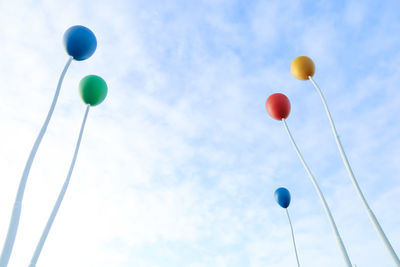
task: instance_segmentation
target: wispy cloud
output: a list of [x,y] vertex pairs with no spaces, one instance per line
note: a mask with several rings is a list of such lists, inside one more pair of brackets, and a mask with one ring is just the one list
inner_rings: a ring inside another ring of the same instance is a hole
[[146,1],[85,2],[51,1],[0,2],[0,41],[2,45],[0,69],[0,124],[2,128],[0,158],[0,240],[4,239],[12,203],[25,160],[47,110],[59,74],[67,58],[62,47],[62,34],[71,25],[82,24],[91,28],[98,38],[98,49],[92,58],[83,62],[73,62],[65,80],[52,122],[34,163],[26,191],[19,233],[9,267],[27,265],[66,174],[84,110],[77,93],[77,83],[86,74],[97,74],[105,78],[109,86],[109,95],[103,104],[91,110],[70,187],[37,266],[231,266],[290,266],[295,264],[287,221],[283,212],[274,202],[273,191],[279,186],[286,186],[292,193],[293,200],[290,209],[298,244],[300,260],[303,266],[341,266],[342,259],[316,194],[292,148],[282,126],[266,114],[264,104],[270,93],[283,92],[292,100],[292,111],[288,123],[305,157],[321,185],[353,262],[359,266],[391,266],[391,261],[374,231],[348,178],[336,149],[322,105],[310,83],[294,80],[289,71],[291,61],[298,55],[308,55],[315,61],[317,69],[315,78],[325,93],[342,140],[361,186],[396,251],[400,252],[399,207],[399,168],[397,115],[399,103],[399,72],[398,3],[394,1],[375,2],[286,1],[202,1],[198,2],[170,1],[158,4]]

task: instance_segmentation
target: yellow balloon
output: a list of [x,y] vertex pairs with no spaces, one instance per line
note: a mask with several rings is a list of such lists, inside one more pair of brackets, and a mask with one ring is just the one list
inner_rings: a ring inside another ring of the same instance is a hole
[[295,78],[302,80],[308,80],[309,76],[313,76],[315,72],[315,66],[313,62],[309,57],[305,56],[300,56],[296,58],[292,61],[291,68],[291,72]]

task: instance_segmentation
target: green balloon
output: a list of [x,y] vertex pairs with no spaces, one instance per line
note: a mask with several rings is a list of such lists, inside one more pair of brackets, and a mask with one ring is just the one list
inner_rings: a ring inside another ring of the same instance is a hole
[[84,103],[89,104],[92,106],[95,106],[103,102],[107,94],[108,89],[107,86],[106,82],[101,77],[94,75],[88,75],[83,78],[80,82],[79,87],[80,95]]

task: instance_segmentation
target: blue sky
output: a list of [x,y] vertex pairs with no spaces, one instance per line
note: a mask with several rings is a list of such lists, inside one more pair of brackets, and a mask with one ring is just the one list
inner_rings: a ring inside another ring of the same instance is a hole
[[292,193],[291,213],[301,266],[343,266],[339,250],[317,195],[293,149],[282,125],[268,116],[264,106],[267,96],[277,92],[285,93],[292,102],[292,111],[287,121],[304,156],[324,192],[352,261],[357,266],[394,266],[368,219],[344,169],[319,98],[311,83],[297,80],[290,74],[290,65],[295,56],[308,55],[316,64],[315,79],[325,94],[345,149],[361,187],[396,251],[400,254],[400,170],[398,113],[400,105],[400,45],[399,1],[232,1],[219,0],[189,1],[0,1],[0,124],[2,128],[0,148],[0,243],[4,240],[19,179],[29,152],[47,112],[60,73],[67,59],[62,44],[63,33],[71,25],[82,24],[93,30],[98,38],[98,48],[91,59],[81,62],[73,62],[67,74],[52,121],[35,160],[27,186],[18,236],[9,266],[27,266],[67,172],[85,108],[79,99],[77,86],[81,78],[89,74],[101,75],[109,84],[109,95],[103,104],[91,110],[70,186],[37,266],[137,266],[141,267],[260,266],[296,266],[289,226],[283,210],[274,202],[273,193],[277,187],[286,186]]

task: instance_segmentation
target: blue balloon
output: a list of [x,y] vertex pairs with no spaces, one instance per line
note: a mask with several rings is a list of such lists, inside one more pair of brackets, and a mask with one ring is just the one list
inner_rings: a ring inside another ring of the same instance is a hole
[[274,195],[277,202],[282,208],[286,208],[289,206],[291,198],[290,193],[286,188],[282,187],[280,187],[275,191]]
[[93,32],[89,29],[85,27],[80,25],[76,25],[71,27],[65,32],[63,40],[64,46],[68,55],[72,56],[75,60],[80,61],[87,59],[92,56],[95,51],[97,47],[97,41],[95,36]]

